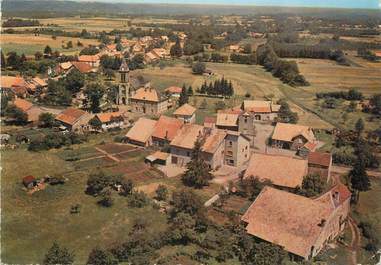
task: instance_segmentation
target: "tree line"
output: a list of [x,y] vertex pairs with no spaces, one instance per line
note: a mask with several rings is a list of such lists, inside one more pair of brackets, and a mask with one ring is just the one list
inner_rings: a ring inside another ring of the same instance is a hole
[[206,81],[195,91],[201,94],[213,95],[224,96],[230,97],[234,95],[234,88],[232,83],[229,79],[229,81],[223,77],[220,79],[218,79],[213,82],[210,82],[208,85]]
[[256,54],[257,54],[257,63],[263,66],[266,70],[271,72],[274,76],[278,78],[283,82],[290,85],[295,86],[308,86],[309,84],[305,79],[303,75],[300,74],[297,64],[293,61],[288,61],[280,59],[270,44],[266,44],[258,47]]

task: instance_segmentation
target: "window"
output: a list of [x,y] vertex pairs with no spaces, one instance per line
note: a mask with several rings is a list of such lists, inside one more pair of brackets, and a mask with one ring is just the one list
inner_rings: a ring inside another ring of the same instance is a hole
[[245,149],[246,151],[248,148],[248,146],[246,146]]
[[190,156],[190,152],[188,150],[187,152],[187,156]]
[[244,120],[245,123],[247,123],[247,117],[245,117]]
[[231,141],[229,141],[229,145],[232,146],[233,142]]

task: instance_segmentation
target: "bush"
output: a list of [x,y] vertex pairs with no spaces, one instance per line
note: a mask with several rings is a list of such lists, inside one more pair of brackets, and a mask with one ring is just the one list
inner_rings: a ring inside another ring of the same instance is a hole
[[349,165],[353,165],[353,164],[356,159],[356,157],[350,149],[343,147],[341,148],[335,149],[333,152],[333,162],[337,164]]
[[193,64],[192,68],[192,72],[195,74],[201,75],[205,72],[206,68],[206,67],[205,63],[199,62],[197,62]]
[[128,200],[129,206],[136,208],[142,208],[147,205],[148,205],[149,201],[149,199],[145,193],[141,191],[140,192],[134,191],[130,196]]

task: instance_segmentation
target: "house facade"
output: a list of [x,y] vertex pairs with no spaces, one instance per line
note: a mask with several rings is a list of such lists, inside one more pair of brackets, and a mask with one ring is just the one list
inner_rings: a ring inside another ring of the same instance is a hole
[[90,129],[89,120],[94,116],[89,113],[85,111],[71,107],[66,109],[56,116],[55,120],[60,124],[62,129],[75,132],[84,132],[89,130]]
[[196,121],[196,108],[188,104],[184,104],[176,110],[173,114],[176,118],[182,121],[184,122],[182,123],[195,123]]
[[107,113],[99,113],[95,115],[95,119],[96,118],[100,121],[102,125],[101,126],[102,131],[106,131],[114,129],[120,129],[126,127],[126,125],[124,116],[122,112],[111,112]]
[[263,121],[267,122],[274,121],[278,116],[280,105],[274,104],[270,101],[250,100],[244,100],[244,101],[241,106],[242,110],[253,115],[256,122],[257,121]]
[[130,98],[130,102],[131,112],[138,113],[156,115],[165,112],[168,108],[168,98],[164,97],[163,95],[159,94],[157,90],[151,87],[149,83],[143,87],[136,90]]
[[302,151],[306,152],[314,151],[317,145],[317,141],[313,132],[312,128],[306,126],[293,124],[283,123],[277,123],[274,130],[273,134],[271,138],[271,143],[273,147],[292,150],[295,151],[304,150]]

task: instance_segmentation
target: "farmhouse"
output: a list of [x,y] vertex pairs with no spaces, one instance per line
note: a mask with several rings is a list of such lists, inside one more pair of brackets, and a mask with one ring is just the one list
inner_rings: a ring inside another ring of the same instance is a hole
[[73,66],[74,67],[69,70],[76,69],[83,74],[87,74],[89,73],[96,72],[96,70],[92,65],[85,62],[71,62],[71,63]]
[[249,160],[250,152],[249,140],[240,133],[231,131],[207,128],[200,125],[192,124],[185,124],[177,135],[170,144],[172,157],[171,162],[181,167],[185,166],[191,159],[191,156],[194,144],[199,136],[203,139],[202,151],[202,155],[205,161],[213,171],[224,165],[240,166]]
[[158,60],[159,59],[161,58],[156,54],[154,52],[150,51],[151,52],[147,52],[144,56],[144,62],[145,64],[149,64]]
[[134,92],[130,99],[131,111],[137,113],[151,114],[156,115],[162,113],[168,109],[168,98],[162,95],[155,89],[151,87],[149,83],[143,87],[140,88]]
[[240,114],[238,113],[233,112],[219,111],[217,114],[216,127],[220,129],[236,131],[238,131],[238,119]]
[[55,120],[59,122],[61,126],[61,129],[77,132],[83,132],[89,130],[90,127],[89,127],[88,123],[92,116],[91,114],[85,111],[76,108],[70,107],[59,113],[55,119]]
[[298,151],[304,148],[310,151],[314,151],[316,147],[316,139],[313,132],[311,128],[307,126],[293,124],[283,123],[277,123],[274,130],[272,137],[271,136],[272,142],[272,146],[274,147],[293,150],[294,151]]
[[98,55],[82,55],[78,57],[78,61],[81,62],[88,64],[92,67],[94,68],[99,67],[100,63],[100,59]]
[[308,155],[308,174],[313,175],[311,174],[316,174],[320,175],[327,183],[330,179],[330,176],[332,164],[332,157],[331,153],[317,152],[310,152]]
[[70,62],[64,62],[56,65],[53,71],[53,74],[56,75],[65,75],[73,68],[73,64]]
[[181,91],[182,93],[182,88],[180,87],[174,86],[170,86],[172,87],[169,87],[165,89],[165,93],[171,96],[176,97],[180,97]]
[[26,82],[23,77],[5,76],[1,75],[1,94],[5,96],[13,96],[18,95],[24,97],[28,95]]
[[281,187],[291,188],[295,188],[302,185],[303,179],[308,173],[308,167],[307,160],[304,160],[286,156],[255,153],[251,157],[247,170],[245,171],[244,178],[255,177],[262,182],[267,181],[271,181],[272,184]]
[[351,194],[345,185],[338,184],[326,193],[317,198],[313,199],[276,189],[268,186],[264,188],[243,216],[241,220],[246,224],[246,229],[247,233],[258,238],[280,246],[293,255],[308,260],[315,256],[322,250],[326,243],[336,238],[344,229],[350,208],[350,200]]
[[202,137],[205,133],[205,130],[203,126],[194,124],[185,124],[176,136],[170,143],[171,155],[171,163],[177,165],[181,167],[186,165],[190,160],[192,150],[196,141],[198,137]]
[[154,130],[152,136],[153,144],[157,145],[158,146],[163,146],[170,143],[174,138],[177,134],[183,125],[182,121],[178,120],[179,119],[169,117],[162,115],[157,122]]
[[126,136],[127,142],[137,145],[144,146],[148,146],[152,145],[152,133],[153,133],[157,123],[157,121],[145,118],[140,118],[134,125],[127,133]]
[[34,106],[32,103],[26,100],[20,98],[16,98],[14,102],[14,105],[18,108],[20,109],[27,114],[28,118],[28,122],[37,122],[39,118],[39,116],[42,112],[42,111],[38,106]]
[[196,119],[196,108],[195,108],[187,103],[185,104],[181,106],[173,113],[176,118],[184,122],[185,123],[195,123]]
[[26,87],[28,91],[28,93],[33,94],[38,90],[40,90],[40,91],[47,88],[48,85],[46,81],[38,77],[36,77],[29,80],[26,80]]
[[274,104],[270,101],[247,100],[246,100],[244,100],[241,107],[243,111],[253,114],[256,121],[272,121],[278,116],[279,108],[280,110],[280,105]]
[[126,126],[124,118],[124,114],[121,112],[110,112],[108,113],[99,113],[95,115],[95,118],[99,120],[101,122],[102,126],[101,126],[103,131],[107,131],[111,129],[119,128],[123,128]]

